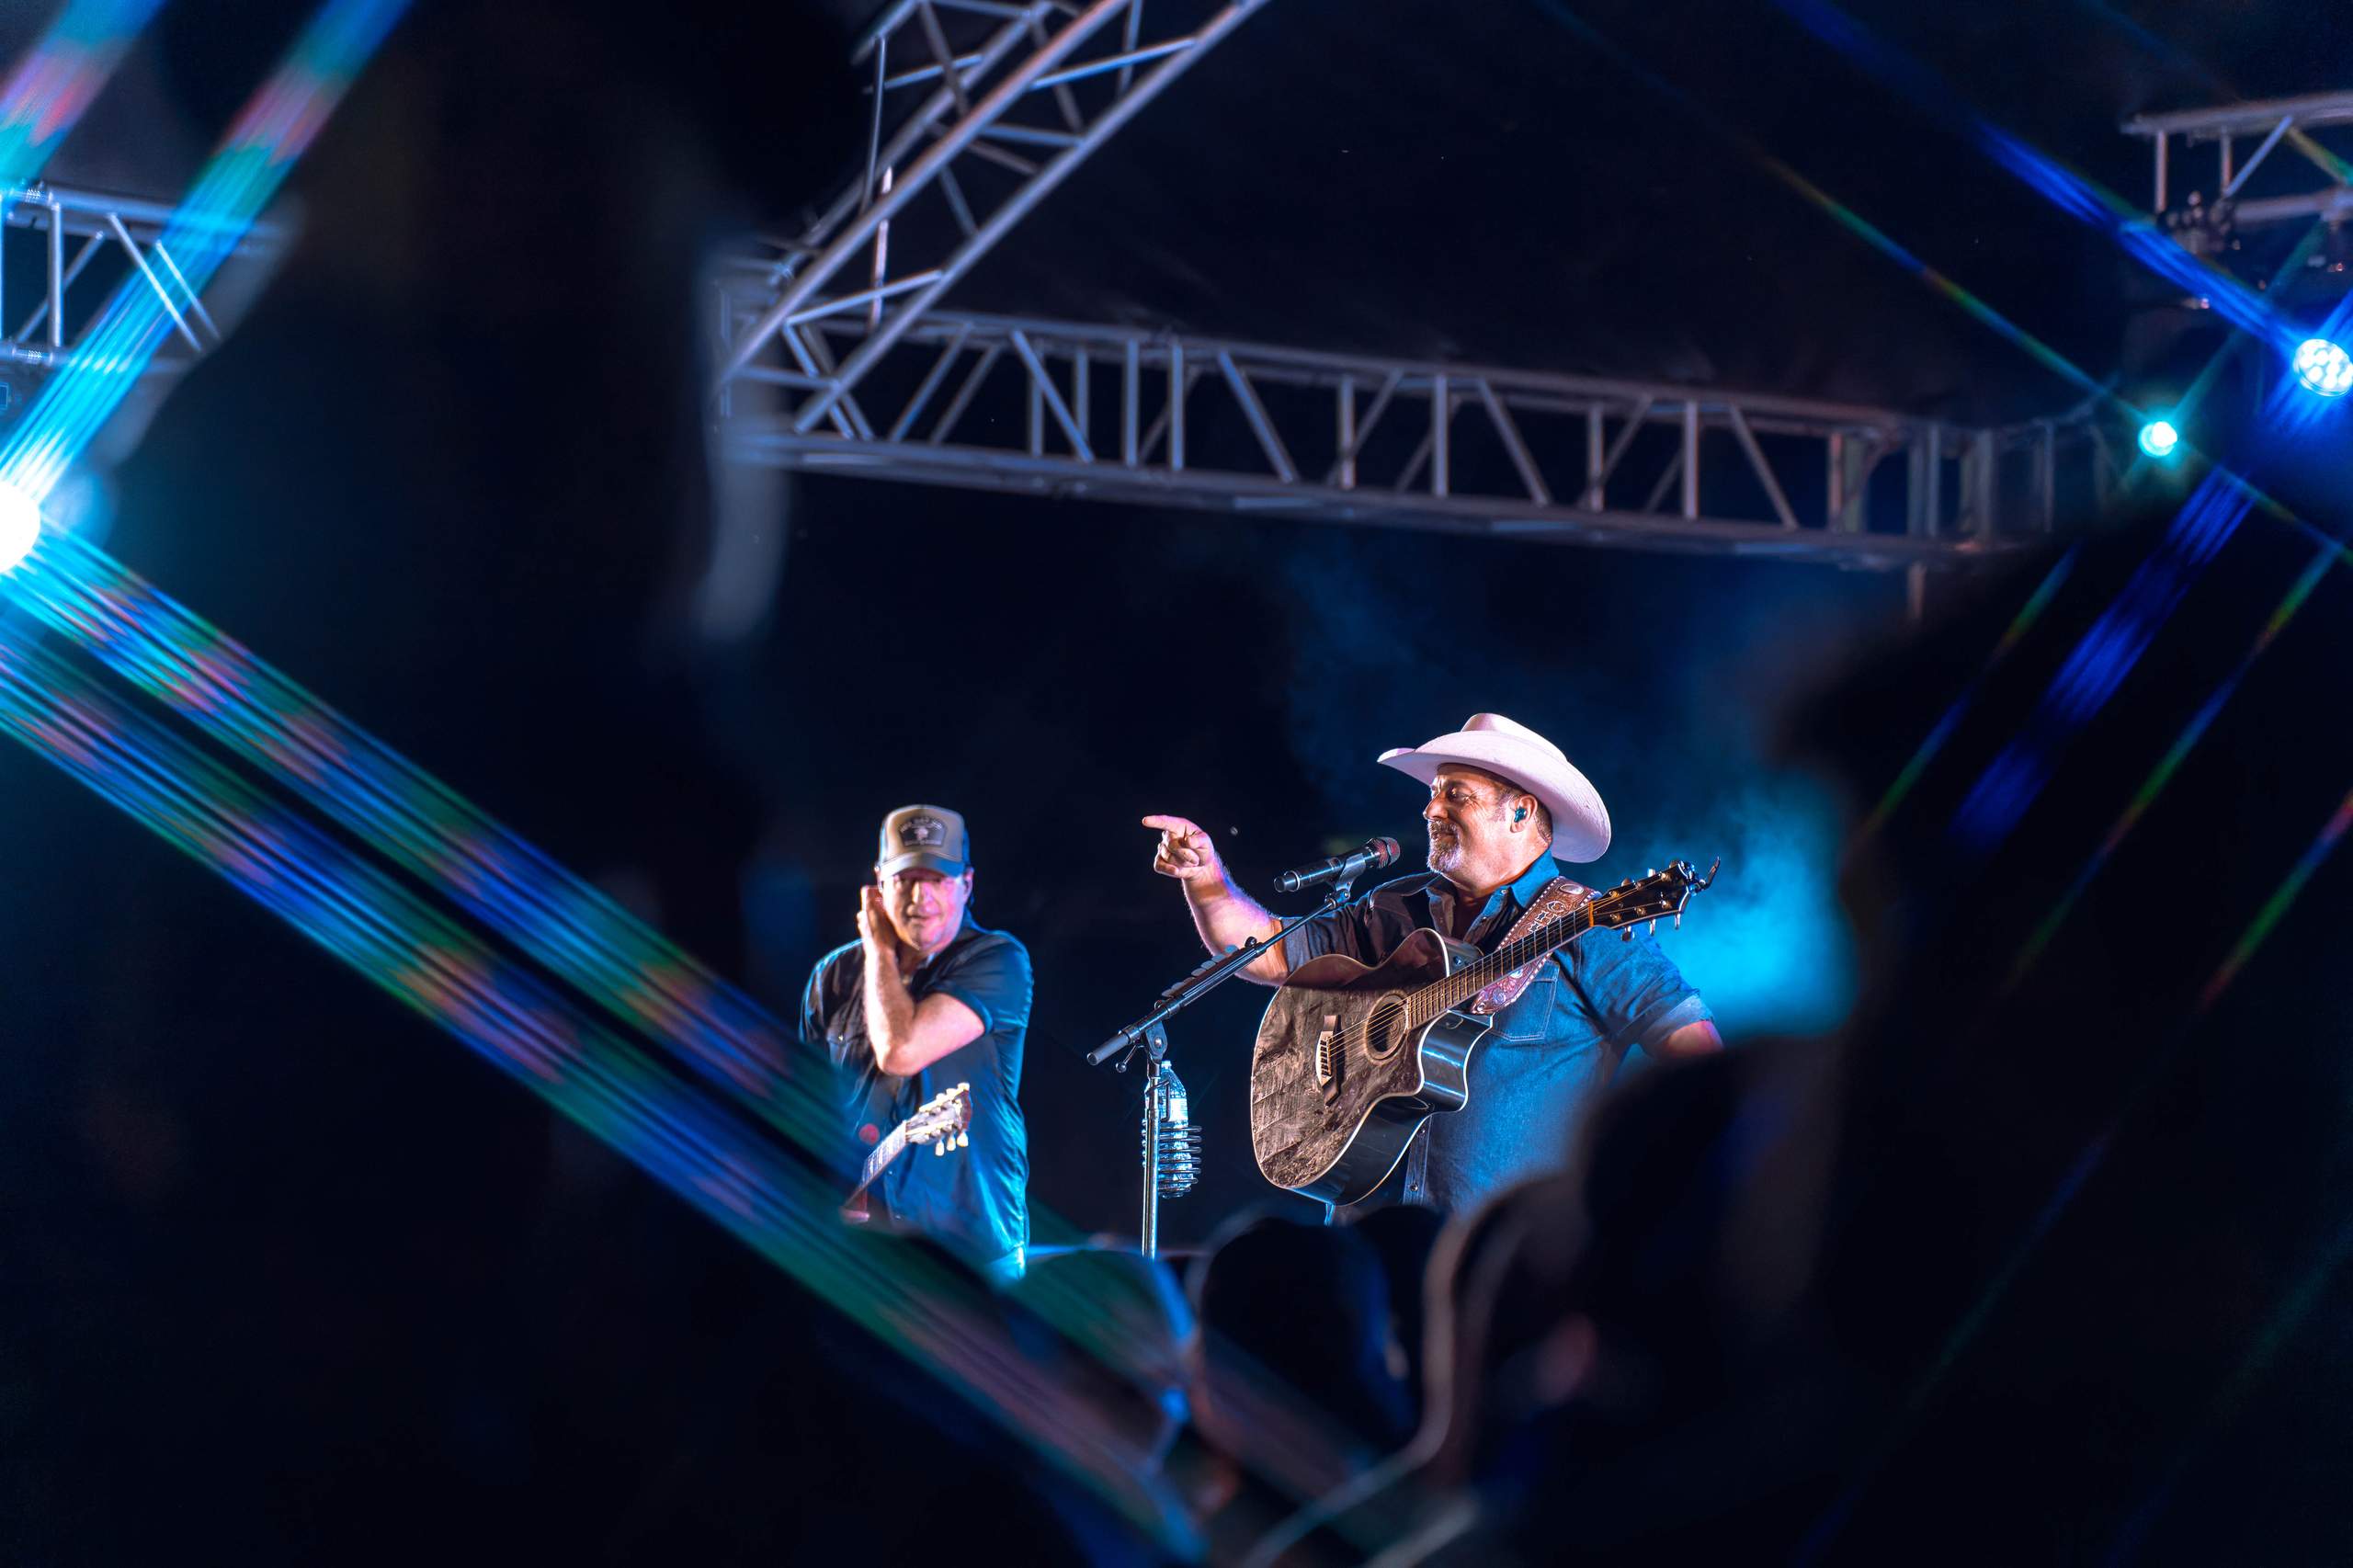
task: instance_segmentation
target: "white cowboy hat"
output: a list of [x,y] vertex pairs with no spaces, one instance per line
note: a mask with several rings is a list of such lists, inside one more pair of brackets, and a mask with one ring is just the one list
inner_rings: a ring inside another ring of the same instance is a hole
[[1441,735],[1416,748],[1392,748],[1377,760],[1428,785],[1440,767],[1449,764],[1468,765],[1498,775],[1540,800],[1551,812],[1554,837],[1551,851],[1556,859],[1577,863],[1597,860],[1610,846],[1611,831],[1608,811],[1594,786],[1552,743],[1529,729],[1496,713],[1474,714],[1459,732]]

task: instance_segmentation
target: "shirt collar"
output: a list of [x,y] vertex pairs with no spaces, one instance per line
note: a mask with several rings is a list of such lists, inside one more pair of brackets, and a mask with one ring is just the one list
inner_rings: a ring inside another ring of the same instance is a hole
[[[1531,906],[1543,889],[1563,873],[1550,853],[1540,854],[1517,879],[1494,891],[1483,903],[1466,929],[1473,929],[1495,917],[1503,909],[1507,897],[1516,910],[1524,911]],[[1428,895],[1455,902],[1464,898],[1444,878],[1433,873]]]
[[1506,889],[1522,910],[1531,906],[1543,888],[1562,874],[1556,862],[1549,853],[1542,853],[1536,858],[1520,876],[1508,885]]

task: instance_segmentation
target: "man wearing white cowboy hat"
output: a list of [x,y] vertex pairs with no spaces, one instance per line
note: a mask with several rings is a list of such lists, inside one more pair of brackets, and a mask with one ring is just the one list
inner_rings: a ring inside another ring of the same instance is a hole
[[[1555,951],[1522,994],[1501,1012],[1470,1063],[1470,1100],[1461,1110],[1431,1118],[1377,1198],[1462,1212],[1509,1183],[1562,1165],[1583,1103],[1612,1076],[1633,1048],[1662,1056],[1698,1055],[1722,1049],[1710,1009],[1645,930],[1630,942],[1589,937]],[[1551,741],[1499,714],[1483,713],[1420,747],[1392,749],[1377,760],[1427,785],[1427,872],[1382,883],[1339,913],[1295,931],[1245,974],[1270,986],[1313,958],[1335,952],[1378,964],[1422,926],[1492,951],[1561,874],[1558,862],[1587,863],[1606,854],[1612,835],[1608,812],[1596,789]],[[1142,820],[1162,833],[1154,869],[1180,881],[1200,937],[1212,952],[1271,935],[1280,922],[1231,883],[1210,834],[1184,818],[1154,814]]]

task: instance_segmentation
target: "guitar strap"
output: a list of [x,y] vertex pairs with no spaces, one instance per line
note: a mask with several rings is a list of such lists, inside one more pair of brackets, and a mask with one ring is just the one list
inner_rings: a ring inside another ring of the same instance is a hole
[[[1536,928],[1563,918],[1591,899],[1593,891],[1562,875],[1544,886],[1497,947],[1518,940]],[[1475,1016],[1498,1013],[1518,999],[1552,955],[1549,952],[1519,969],[1508,972],[1481,990],[1467,1009]]]

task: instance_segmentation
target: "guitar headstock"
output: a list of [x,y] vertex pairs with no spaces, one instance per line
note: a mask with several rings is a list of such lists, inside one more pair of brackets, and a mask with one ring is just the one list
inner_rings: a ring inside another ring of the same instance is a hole
[[1672,916],[1679,926],[1680,915],[1693,895],[1711,886],[1721,864],[1721,860],[1712,863],[1703,877],[1687,861],[1673,862],[1665,869],[1650,871],[1640,879],[1630,879],[1590,901],[1591,921],[1597,927],[1623,928],[1631,940],[1633,926]]
[[969,1083],[961,1083],[930,1098],[904,1123],[904,1139],[908,1144],[931,1144],[936,1154],[943,1156],[951,1149],[969,1146],[969,1128],[973,1117]]

